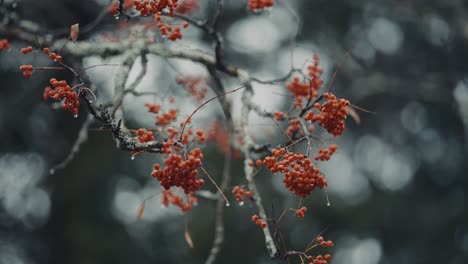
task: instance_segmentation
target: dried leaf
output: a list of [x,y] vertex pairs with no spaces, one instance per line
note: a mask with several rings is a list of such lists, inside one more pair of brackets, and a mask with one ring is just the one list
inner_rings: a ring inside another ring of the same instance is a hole
[[79,24],[77,23],[75,24],[73,24],[70,29],[70,38],[74,43],[77,39],[79,34]]
[[193,249],[194,247],[194,245],[189,232],[188,231],[187,229],[184,234],[185,238],[186,241],[189,247]]
[[137,215],[137,219],[140,220],[141,220],[143,214],[145,209],[145,202],[142,202],[138,209]]
[[348,113],[348,115],[352,117],[357,124],[360,124],[361,122],[360,116],[359,115],[355,110],[353,107],[347,106],[346,109]]

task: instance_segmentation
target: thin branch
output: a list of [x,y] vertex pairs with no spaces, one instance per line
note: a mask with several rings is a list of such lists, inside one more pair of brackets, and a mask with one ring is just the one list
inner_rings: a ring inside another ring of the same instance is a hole
[[94,120],[92,115],[88,115],[83,123],[76,140],[67,156],[63,161],[59,163],[54,166],[49,170],[50,174],[54,174],[56,171],[64,168],[74,159],[75,155],[79,152],[81,145],[87,141],[88,137],[88,131],[89,127]]
[[[118,74],[125,75],[123,79],[121,75],[115,80],[120,80],[118,84],[115,84],[115,97],[113,105],[114,109],[111,116],[115,116],[117,110],[120,108],[126,94],[131,93],[136,94],[135,90],[145,76],[147,72],[147,57],[145,53],[141,53],[141,66],[142,68],[139,74],[134,81],[126,90],[124,86],[128,77],[132,65],[124,67]],[[124,61],[124,64],[128,63],[132,63],[136,60],[130,57]]]

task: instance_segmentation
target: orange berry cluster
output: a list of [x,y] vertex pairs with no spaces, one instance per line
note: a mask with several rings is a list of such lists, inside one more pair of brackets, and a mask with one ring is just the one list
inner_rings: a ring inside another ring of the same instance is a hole
[[172,204],[179,207],[180,208],[182,212],[187,212],[191,210],[193,205],[197,203],[198,199],[194,196],[195,195],[189,194],[187,198],[187,202],[184,202],[184,199],[180,196],[176,194],[175,194],[170,190],[163,190],[161,201],[161,203],[165,206],[169,206],[167,205]]
[[58,81],[54,78],[50,78],[50,83],[54,88],[47,86],[44,91],[43,98],[45,100],[52,98],[57,101],[63,99],[64,99],[62,106],[63,109],[72,113],[76,116],[78,113],[78,107],[80,106],[79,97],[77,93],[72,90],[65,80]]
[[235,186],[232,190],[232,192],[238,202],[243,202],[244,198],[242,197],[244,196],[249,199],[253,198],[252,197],[252,195],[250,191],[247,191],[240,186]]
[[248,9],[254,12],[260,12],[264,10],[265,8],[269,8],[273,6],[274,2],[273,0],[249,0],[248,5]]
[[258,167],[263,165],[263,161],[260,159],[256,160],[255,162],[253,161],[249,161],[248,164],[250,167],[258,166]]
[[193,96],[197,101],[197,102],[201,102],[205,97],[207,92],[207,85],[206,83],[207,81],[205,77],[186,77],[180,76],[176,78],[177,83],[183,86],[188,90],[189,94]]
[[[164,126],[170,124],[177,119],[177,110],[175,109],[171,109],[166,113],[162,113],[156,116],[156,124],[160,126]],[[158,114],[160,112],[161,106],[162,105],[155,104],[145,103],[145,105],[150,113]]]
[[44,54],[48,55],[49,56],[51,60],[59,62],[63,61],[62,60],[62,56],[52,52],[50,52],[50,49],[46,47],[46,48],[43,49]]
[[32,73],[33,67],[32,65],[22,65],[21,64],[20,69],[23,73],[23,77],[27,78],[31,77]]
[[21,49],[21,51],[22,54],[27,54],[32,52],[33,50],[34,49],[30,46],[27,47]]
[[304,81],[300,81],[298,77],[294,77],[292,82],[290,82],[286,83],[286,86],[291,93],[292,93],[294,97],[296,97],[297,102],[302,102],[302,98],[304,97],[308,99],[315,97],[319,96],[318,95],[317,91],[312,90],[310,84],[310,82]]
[[327,186],[327,182],[324,176],[320,173],[319,169],[314,166],[310,158],[302,154],[298,154],[290,152],[286,154],[286,149],[283,148],[279,149],[273,149],[272,152],[273,156],[266,157],[264,160],[264,164],[270,169],[272,173],[280,172],[285,174],[283,181],[286,187],[297,196],[304,197],[308,196],[316,187],[323,188]]
[[318,255],[315,257],[311,256],[307,256],[307,261],[308,259],[309,264],[328,264],[328,260],[329,262],[331,259],[331,254],[327,254],[323,256],[322,255]]
[[156,124],[160,126],[163,126],[168,125],[177,119],[177,110],[175,109],[170,109],[169,112],[160,114],[156,116]]
[[305,216],[305,212],[306,214],[307,208],[305,207],[301,207],[301,208],[296,210],[295,213],[295,214],[299,219],[303,219]]
[[11,48],[11,46],[7,39],[0,39],[0,51],[6,49],[4,50],[9,49]]
[[[174,41],[182,38],[181,27],[182,26],[176,26],[174,29],[173,26],[170,24],[165,23],[161,22],[158,22],[156,25],[159,29],[162,36],[167,36],[168,40]],[[184,22],[182,25],[183,28],[187,28],[189,25],[189,23],[188,22]]]
[[296,99],[295,107],[302,107],[302,102],[304,98],[309,100],[318,96],[318,91],[323,83],[321,76],[323,69],[319,67],[319,58],[315,53],[313,56],[313,64],[308,67],[308,78],[302,81],[297,77],[293,78],[292,82],[286,83],[286,86]]
[[278,121],[283,119],[284,117],[284,113],[282,112],[276,111],[278,112],[275,112],[273,113],[274,117],[275,120]]
[[320,148],[318,151],[320,152],[314,157],[315,160],[326,161],[330,160],[331,155],[332,155],[337,151],[338,147],[336,144],[331,144],[328,149],[324,148]]
[[266,222],[264,220],[260,219],[261,218],[257,215],[253,215],[251,218],[254,223],[258,226],[262,228],[265,228],[266,226]]
[[[177,137],[179,134],[179,130],[173,127],[169,127],[165,130],[169,136],[169,142],[174,143],[178,141]],[[194,138],[190,136],[194,135],[194,134],[193,130],[189,128],[184,131],[184,133],[180,139],[180,143],[185,144],[189,144],[192,138],[192,141]],[[204,142],[206,141],[206,137],[204,132],[200,129],[198,129],[195,133],[196,139],[200,142]],[[180,126],[183,127],[183,121]]]
[[135,0],[134,5],[137,11],[139,11],[142,16],[145,16],[149,14],[155,14],[153,15],[161,14],[163,11],[168,10],[170,16],[174,16],[175,10],[178,6],[178,0],[157,0],[159,1],[151,0]]
[[346,107],[350,105],[349,101],[345,99],[337,99],[333,94],[329,93],[325,93],[324,97],[327,101],[321,105],[319,103],[315,103],[313,106],[321,112],[318,114],[314,114],[313,111],[308,112],[303,118],[308,121],[314,122],[318,121],[319,124],[335,137],[340,136],[344,132],[345,126],[345,120],[347,116],[347,111]]
[[141,128],[137,130],[137,136],[139,141],[143,143],[146,142],[155,141],[155,138],[152,131],[148,131],[142,128]]
[[[195,133],[199,141],[202,142],[206,141],[206,137],[204,132],[200,129],[198,129]],[[188,131],[191,132],[191,130]]]
[[295,119],[291,120],[289,125],[286,131],[286,134],[290,136],[295,133],[299,132],[301,129],[300,124],[300,120],[298,119]]
[[153,169],[152,176],[157,178],[163,188],[167,190],[171,187],[174,186],[182,188],[186,194],[192,193],[198,190],[204,183],[204,179],[197,179],[198,173],[197,169],[202,166],[201,160],[203,155],[198,147],[189,152],[187,159],[184,159],[181,155],[175,154],[170,154],[164,162],[166,166],[163,170],[159,164],[154,164]]
[[316,239],[317,244],[318,244],[322,247],[326,248],[328,247],[332,247],[334,245],[332,241],[331,240],[325,241],[323,237],[324,236],[318,236]]
[[145,102],[144,106],[147,107],[149,112],[157,114],[160,111],[161,105],[146,103]]
[[320,62],[319,58],[317,54],[313,54],[313,64],[309,66],[308,67],[308,73],[310,80],[310,85],[312,90],[314,91],[319,90],[322,84],[323,84],[323,80],[321,77],[322,72],[323,74],[323,69],[319,67],[319,62]]

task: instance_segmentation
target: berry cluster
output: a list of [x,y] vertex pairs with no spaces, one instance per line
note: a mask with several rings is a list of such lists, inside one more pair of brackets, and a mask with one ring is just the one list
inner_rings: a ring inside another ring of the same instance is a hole
[[273,156],[266,157],[264,160],[264,164],[270,169],[272,173],[283,172],[285,176],[283,180],[285,187],[295,194],[301,197],[307,197],[316,187],[323,188],[327,186],[327,182],[324,176],[320,172],[318,168],[314,167],[311,159],[302,154],[298,154],[290,152],[286,154],[286,149],[282,148],[283,149],[273,149],[272,152]]
[[151,0],[135,0],[134,3],[135,9],[143,16],[150,15],[148,14],[153,14],[155,15],[160,14],[164,11],[168,11],[170,16],[174,16],[175,10],[178,6],[178,0],[161,0],[157,1]]
[[[175,28],[170,24],[159,22],[158,22],[156,26],[158,27],[162,36],[167,36],[168,40],[174,41],[182,38],[181,28],[180,26],[176,26]],[[189,23],[188,22],[184,22],[182,25],[183,28],[187,28],[189,25]]]
[[269,8],[273,6],[274,2],[274,0],[249,0],[248,5],[248,9],[254,12],[260,12],[264,10],[265,8]]
[[31,65],[22,65],[21,64],[20,69],[23,73],[23,77],[27,78],[31,77],[33,69],[33,66]]
[[156,124],[160,126],[165,126],[170,124],[177,119],[177,110],[175,109],[170,109],[167,113],[163,113],[159,114],[161,107],[161,105],[155,104],[145,103],[145,105],[150,113],[158,114],[160,115],[156,115]]
[[197,179],[198,173],[197,169],[202,166],[201,160],[203,156],[200,149],[196,147],[196,149],[191,150],[186,159],[177,154],[170,154],[164,162],[166,166],[163,170],[159,164],[154,164],[153,169],[152,176],[155,177],[166,190],[173,186],[182,188],[186,194],[192,193],[198,190],[204,183],[204,179]]
[[[201,142],[202,142],[206,141],[206,137],[204,132],[200,129],[198,129],[195,133],[197,137],[197,139]],[[191,132],[191,130],[188,131]]]
[[292,119],[287,129],[286,130],[286,134],[290,136],[296,133],[300,132],[301,129],[300,124],[300,120],[298,119]]
[[290,82],[286,83],[286,86],[296,99],[296,104],[297,106],[301,106],[303,97],[304,98],[309,99],[315,97],[318,95],[317,91],[311,89],[311,87],[310,82],[306,81],[300,81],[298,77],[294,77],[292,82]]
[[313,106],[321,112],[315,115],[313,111],[308,112],[304,117],[304,119],[313,122],[317,122],[331,134],[335,137],[340,136],[344,132],[345,126],[345,120],[347,116],[347,111],[346,107],[350,105],[349,101],[345,99],[337,99],[333,94],[329,93],[325,93],[324,97],[327,101],[321,105],[319,103],[315,103]]
[[27,54],[32,52],[33,50],[34,49],[30,46],[27,47],[21,49],[21,51],[22,54]]
[[11,46],[7,39],[0,39],[0,51],[6,49],[4,50],[9,49],[11,48]]
[[315,160],[326,161],[330,160],[331,155],[332,155],[337,151],[338,147],[336,144],[331,144],[328,149],[324,148],[320,148],[318,151],[320,152],[314,157]]
[[46,48],[43,49],[44,54],[48,55],[49,56],[51,60],[59,62],[63,61],[62,60],[62,56],[52,52],[50,52],[50,49],[46,47]]
[[185,87],[188,91],[191,96],[195,98],[197,102],[201,102],[205,97],[207,92],[207,85],[206,83],[207,81],[205,77],[188,77],[179,76],[176,80],[178,84],[179,84]]
[[168,125],[177,119],[177,110],[175,109],[170,109],[167,113],[163,113],[159,115],[156,116],[156,124],[160,126],[163,126]]
[[308,78],[302,81],[297,77],[293,78],[292,82],[286,83],[286,86],[296,99],[295,106],[300,108],[302,106],[302,102],[304,98],[310,100],[318,96],[318,91],[323,83],[321,76],[323,69],[319,67],[319,58],[315,53],[313,56],[313,64],[308,67]]
[[244,198],[242,197],[244,196],[249,199],[253,198],[252,197],[252,195],[250,191],[247,191],[240,186],[235,186],[232,190],[232,192],[236,199],[239,203],[243,202]]
[[184,199],[180,196],[174,193],[170,190],[163,190],[161,201],[161,203],[165,206],[169,206],[167,205],[172,204],[179,207],[180,208],[182,212],[187,212],[191,210],[193,205],[197,204],[198,200],[194,195],[190,194],[187,197],[187,202],[184,202]]
[[323,74],[323,70],[319,65],[320,60],[317,54],[313,54],[313,64],[308,66],[308,73],[310,80],[310,82],[311,90],[315,91],[320,89],[320,88],[323,83],[323,79],[321,77],[322,72]]
[[308,262],[311,264],[328,264],[328,261],[331,260],[331,255],[329,254],[324,255],[326,256],[318,255],[316,257],[310,256],[307,257]]
[[282,112],[276,111],[278,112],[275,112],[273,113],[274,117],[275,120],[278,121],[282,120],[284,117],[284,113]]
[[148,131],[144,129],[141,128],[137,130],[137,136],[139,141],[143,143],[146,142],[156,141],[152,131]]
[[321,236],[318,237],[316,239],[317,244],[324,248],[331,247],[334,245],[332,240],[325,241],[324,238]]
[[253,215],[251,218],[254,223],[258,226],[262,228],[265,228],[266,226],[266,222],[264,220],[260,219],[261,218],[257,215]]
[[255,161],[249,161],[248,164],[250,167],[258,166],[258,167],[263,165],[263,161],[259,159],[254,162]]
[[43,96],[44,100],[51,98],[58,101],[64,99],[62,106],[63,109],[72,113],[76,116],[78,115],[78,107],[80,106],[79,97],[77,93],[69,86],[65,80],[58,81],[54,78],[50,78],[50,83],[54,88],[47,86],[44,91]]
[[306,207],[302,207],[299,209],[295,210],[295,214],[299,219],[303,219],[305,216],[305,212],[306,214],[307,209]]
[[144,106],[147,107],[149,112],[152,113],[156,114],[160,111],[161,105],[155,104],[145,103]]

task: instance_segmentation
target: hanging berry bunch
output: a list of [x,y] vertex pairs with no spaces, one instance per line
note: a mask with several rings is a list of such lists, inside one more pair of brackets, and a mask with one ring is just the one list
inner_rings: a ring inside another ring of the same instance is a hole
[[314,98],[318,98],[318,91],[323,83],[321,76],[323,69],[319,67],[319,57],[315,53],[313,56],[313,64],[308,67],[308,77],[301,81],[297,76],[293,78],[292,82],[285,83],[288,89],[296,99],[295,107],[301,108],[304,100],[305,99],[309,101]]
[[279,172],[284,173],[284,177],[283,181],[286,187],[297,196],[304,197],[308,196],[316,187],[323,188],[327,186],[327,182],[325,178],[318,168],[314,166],[310,158],[302,154],[291,153],[293,152],[286,153],[285,147],[280,149],[273,149],[272,152],[273,156],[265,157],[264,162],[265,166],[270,169],[273,174]]
[[347,111],[346,107],[350,105],[349,101],[345,99],[337,99],[332,93],[326,93],[323,95],[326,100],[321,106],[320,103],[315,103],[314,106],[320,112],[316,115],[313,111],[309,111],[305,116],[304,119],[313,122],[317,122],[331,134],[335,137],[340,136],[344,132],[345,126],[345,120],[347,116]]
[[167,190],[174,186],[182,188],[185,193],[188,194],[195,192],[204,184],[204,180],[197,178],[198,174],[198,170],[202,165],[201,159],[204,157],[200,149],[197,148],[190,151],[186,159],[177,154],[170,154],[168,158],[164,161],[165,167],[161,168],[160,164],[155,164],[153,168],[152,176],[156,178],[160,183],[162,187]]
[[49,81],[53,88],[47,86],[44,91],[43,98],[45,101],[51,98],[58,101],[64,99],[62,105],[63,109],[70,112],[76,116],[78,115],[78,109],[80,105],[79,98],[78,94],[69,86],[65,80],[58,81],[54,77]]

